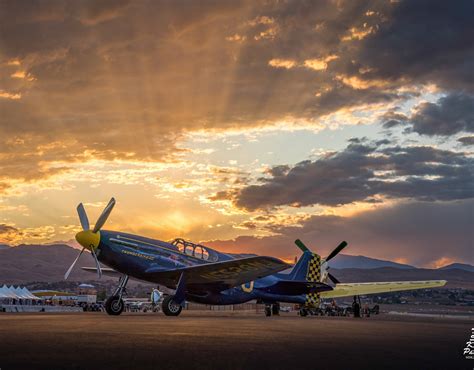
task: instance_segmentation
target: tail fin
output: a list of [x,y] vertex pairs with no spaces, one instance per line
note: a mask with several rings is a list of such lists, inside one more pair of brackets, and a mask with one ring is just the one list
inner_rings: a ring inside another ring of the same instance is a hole
[[299,260],[293,268],[293,269],[289,275],[289,280],[305,280],[311,282],[320,282],[321,278],[321,258],[319,255],[308,250],[309,251],[305,251]]
[[[321,256],[317,254],[312,252],[305,247],[303,248],[298,244],[301,243],[298,239],[297,244],[303,251],[303,254],[295,266],[290,274],[289,278],[292,280],[305,280],[309,282],[321,282]],[[306,295],[305,306],[310,307],[319,307],[320,301],[320,293],[310,293]]]

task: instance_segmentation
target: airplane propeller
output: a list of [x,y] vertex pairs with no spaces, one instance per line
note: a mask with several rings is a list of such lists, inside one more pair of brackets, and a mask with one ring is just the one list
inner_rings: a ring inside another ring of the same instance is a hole
[[83,230],[77,233],[75,237],[78,243],[83,246],[80,252],[74,261],[65,273],[64,277],[65,281],[69,276],[80,257],[86,248],[89,250],[94,258],[99,279],[102,275],[102,271],[97,257],[96,250],[100,242],[100,234],[99,232],[107,220],[115,204],[115,199],[111,197],[111,199],[100,215],[95,224],[93,229],[91,230],[87,214],[82,203],[77,206],[77,210],[81,226]]
[[[337,256],[348,244],[346,241],[342,241],[327,257],[321,260],[321,270],[327,272],[327,277],[335,284],[341,283],[340,282],[334,275],[333,275],[327,271],[330,267],[327,264],[327,262]],[[304,252],[306,251],[310,251],[299,238],[295,240],[295,244]]]
[[347,246],[347,242],[345,241],[343,241],[324,259],[327,261],[328,261],[335,257],[338,254]]

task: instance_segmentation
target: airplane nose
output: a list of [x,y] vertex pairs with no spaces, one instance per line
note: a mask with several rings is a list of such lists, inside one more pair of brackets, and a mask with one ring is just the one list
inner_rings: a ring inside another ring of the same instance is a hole
[[98,232],[94,233],[93,231],[89,230],[85,230],[78,232],[75,237],[76,240],[80,245],[89,250],[96,249],[98,248],[100,241],[100,232]]

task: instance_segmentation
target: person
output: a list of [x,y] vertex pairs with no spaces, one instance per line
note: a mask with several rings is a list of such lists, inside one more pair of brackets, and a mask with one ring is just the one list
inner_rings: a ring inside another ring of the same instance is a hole
[[366,317],[370,317],[370,309],[368,303],[366,303],[364,307],[364,313]]
[[359,318],[360,318],[360,306],[357,300],[357,298],[358,297],[354,296],[353,305],[352,303],[353,312],[353,316]]

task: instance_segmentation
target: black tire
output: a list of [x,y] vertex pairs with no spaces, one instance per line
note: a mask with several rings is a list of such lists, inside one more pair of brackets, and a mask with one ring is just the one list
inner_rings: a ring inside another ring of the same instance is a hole
[[308,315],[308,313],[307,309],[303,308],[301,308],[299,312],[299,315],[302,317],[304,317]]
[[269,317],[272,316],[272,309],[271,305],[266,305],[265,308],[265,316]]
[[182,309],[182,306],[178,304],[172,299],[175,297],[171,295],[164,298],[162,304],[162,309],[163,313],[167,316],[177,316],[181,313]]
[[279,316],[280,314],[280,304],[277,302],[272,305],[272,315],[274,315]]
[[112,296],[107,299],[107,300],[105,304],[105,309],[107,313],[107,314],[117,316],[115,315],[119,315],[123,312],[124,308],[124,303],[122,299],[121,299],[117,296]]

